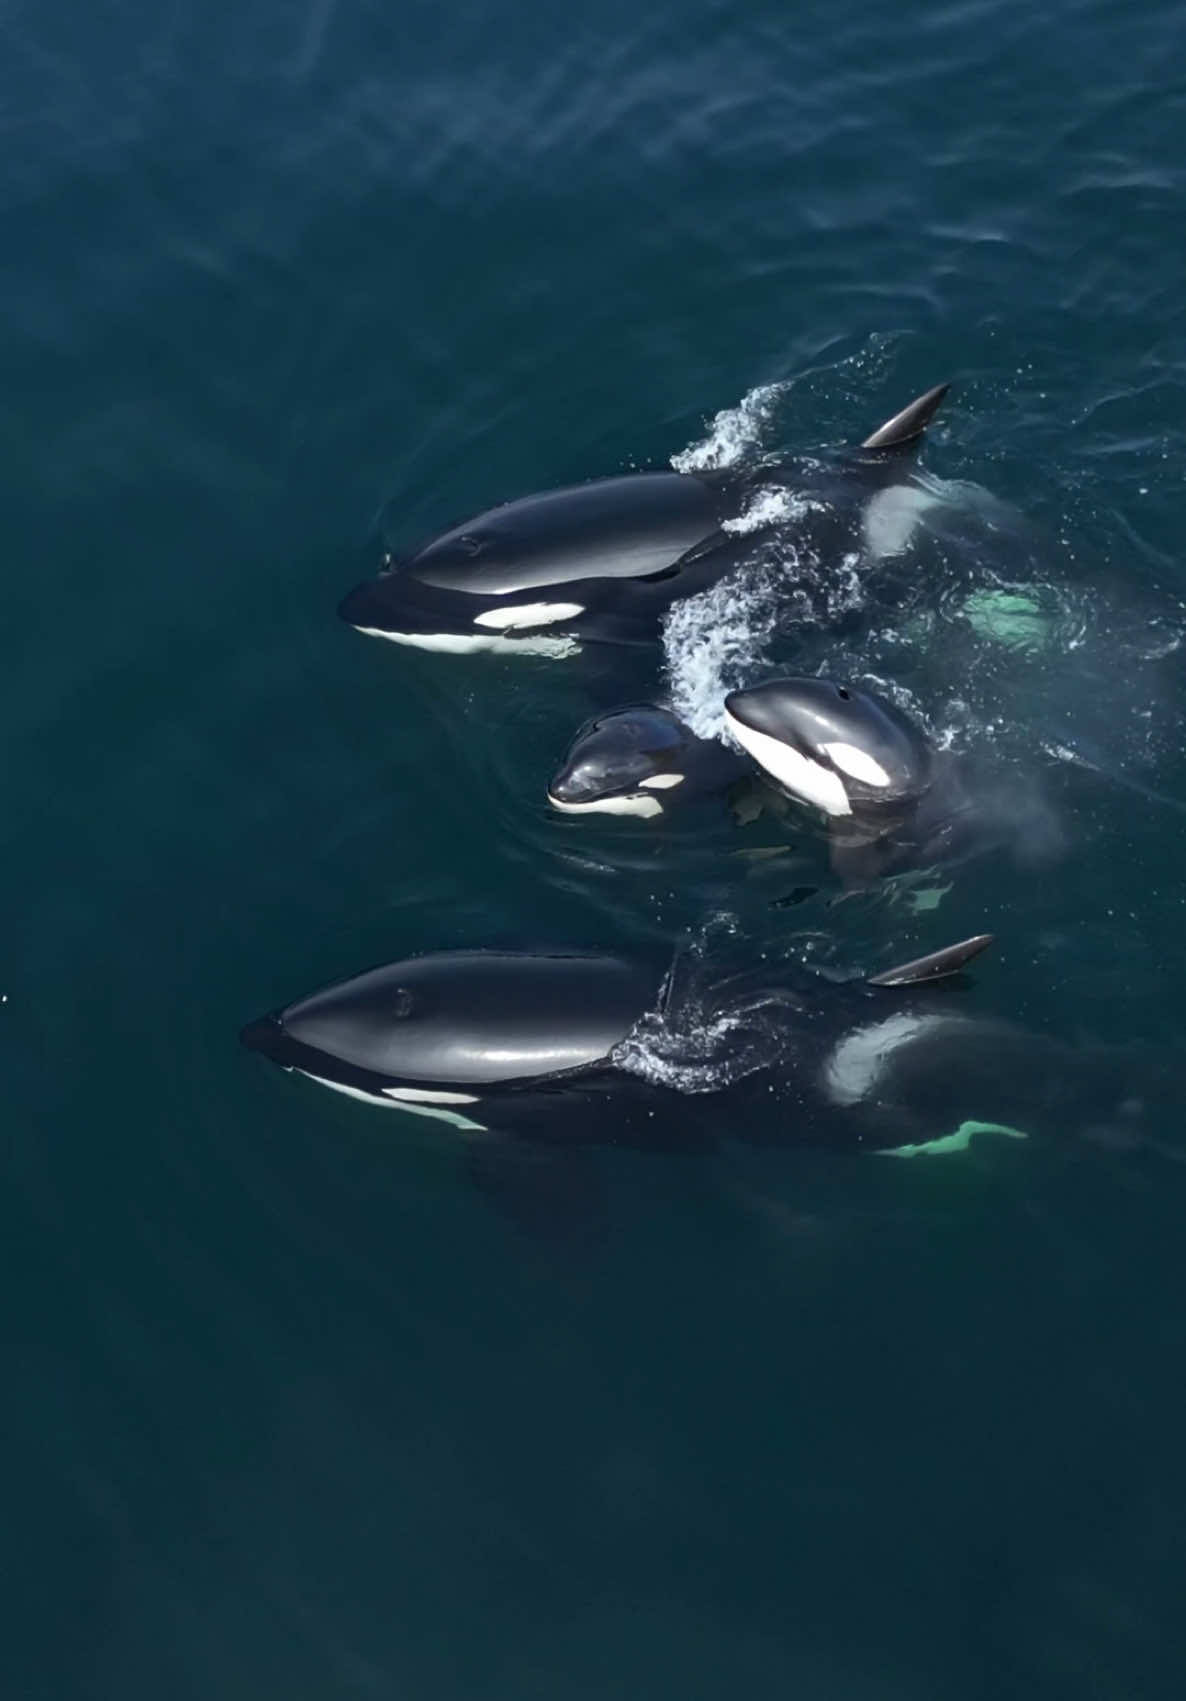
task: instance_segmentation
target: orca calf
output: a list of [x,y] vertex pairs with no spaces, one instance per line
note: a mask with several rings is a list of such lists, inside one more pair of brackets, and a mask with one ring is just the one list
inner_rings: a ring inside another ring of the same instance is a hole
[[[778,473],[765,468],[761,474],[703,475],[656,471],[619,476],[525,497],[487,511],[439,535],[400,562],[388,556],[380,576],[356,586],[338,606],[342,619],[362,632],[423,649],[455,654],[483,650],[562,657],[576,653],[585,643],[648,644],[657,640],[662,617],[672,603],[705,590],[742,562],[753,546],[752,535],[734,536],[722,528],[741,515],[756,483],[777,483]],[[950,386],[929,390],[880,427],[830,472],[815,465],[810,475],[829,495],[846,488],[863,501],[901,479],[900,454],[916,445]]]
[[1051,812],[1033,793],[985,772],[973,759],[937,748],[917,723],[883,696],[824,677],[788,677],[727,695],[725,702],[726,728],[763,775],[794,801],[814,807],[826,818],[832,869],[844,883],[856,884],[914,869],[954,863],[1006,844],[1024,859],[1038,859],[1056,852],[1060,838]]
[[[1123,1076],[1103,1054],[966,1012],[952,992],[934,984],[956,975],[991,941],[984,934],[861,981],[837,982],[803,970],[767,965],[692,996],[664,966],[605,955],[449,951],[396,962],[323,990],[245,1027],[241,1040],[282,1067],[368,1102],[446,1121],[477,1137],[500,1135],[557,1149],[612,1144],[651,1149],[702,1149],[731,1139],[854,1150],[919,1150],[937,1143],[963,1145],[979,1127],[1021,1133],[1034,1126],[1085,1130],[1136,1113]],[[707,1035],[714,1040],[716,1060],[705,1066]]]
[[654,817],[691,800],[723,792],[749,774],[745,759],[716,739],[700,739],[666,707],[642,704],[623,707],[593,717],[582,726],[548,787],[548,799],[553,808],[566,813],[601,813]]

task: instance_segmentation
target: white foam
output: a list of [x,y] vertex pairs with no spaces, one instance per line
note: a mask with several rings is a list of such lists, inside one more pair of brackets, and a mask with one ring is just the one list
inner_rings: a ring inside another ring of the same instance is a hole
[[554,624],[559,621],[574,618],[584,612],[583,605],[571,603],[546,603],[540,602],[516,607],[501,607],[490,610],[475,617],[474,625],[503,630],[509,629],[516,630]]
[[749,392],[737,406],[717,413],[705,437],[671,457],[671,465],[676,472],[693,473],[729,468],[741,461],[747,452],[760,441],[762,433],[787,385],[778,383],[759,386]]
[[655,1012],[640,1020],[610,1054],[614,1065],[655,1085],[684,1094],[715,1093],[772,1061],[773,1049],[754,1040],[752,1011],[731,1012],[710,1016],[699,1010],[687,1011],[674,1021]]
[[532,655],[560,659],[580,653],[581,645],[571,638],[547,637],[521,638],[480,634],[405,634],[375,628],[357,627],[359,632],[406,646],[439,653],[456,654],[491,652],[506,655]]
[[785,487],[769,486],[759,488],[752,494],[740,515],[722,522],[721,530],[734,535],[745,535],[774,525],[785,524],[805,518],[809,513],[824,511],[825,504]]
[[[615,1066],[664,1088],[686,1094],[715,1093],[757,1071],[775,1067],[783,1054],[789,1029],[787,1019],[788,996],[784,990],[765,988],[753,995],[728,1002],[727,990],[719,986],[686,986],[660,1010],[651,1011],[641,1018],[610,1054]],[[685,969],[697,978],[698,953]]]
[[725,729],[723,701],[728,691],[748,683],[773,629],[777,605],[764,591],[764,575],[748,583],[743,573],[729,576],[700,595],[674,603],[663,621],[663,641],[669,696],[673,712],[699,739],[718,738]]

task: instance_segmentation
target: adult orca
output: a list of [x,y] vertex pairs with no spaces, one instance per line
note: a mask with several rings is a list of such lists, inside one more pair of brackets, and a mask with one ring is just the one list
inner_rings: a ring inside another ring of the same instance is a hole
[[1132,1105],[1128,1082],[1105,1055],[964,1010],[954,992],[933,984],[956,975],[991,941],[984,934],[862,980],[839,982],[802,970],[767,965],[693,994],[671,967],[606,955],[453,951],[406,959],[330,987],[246,1026],[242,1043],[282,1066],[362,1100],[449,1122],[476,1139],[500,1136],[563,1149],[609,1144],[651,1149],[701,1149],[731,1140],[877,1151],[964,1144],[976,1129],[1097,1128]]
[[[767,468],[759,474],[691,474],[657,471],[623,475],[525,497],[487,511],[432,539],[402,561],[387,556],[380,576],[356,586],[338,606],[343,620],[365,633],[423,649],[454,653],[488,650],[559,657],[575,654],[585,643],[645,644],[657,640],[662,617],[672,603],[710,588],[753,550],[754,535],[734,535],[725,528],[743,513],[756,485],[778,483],[778,473]],[[814,463],[809,476],[830,493],[837,482],[866,498],[901,479],[901,455],[917,445],[950,386],[943,384],[925,392],[880,427],[830,471]]]
[[786,677],[726,696],[726,728],[766,779],[794,801],[816,808],[826,820],[832,869],[845,884],[857,884],[906,871],[954,863],[988,850],[1008,846],[1023,860],[1039,860],[1056,852],[1061,840],[1052,812],[1032,790],[968,757],[936,747],[919,724],[883,695],[825,677]]
[[695,799],[723,792],[748,774],[747,761],[719,740],[699,738],[666,707],[647,704],[629,705],[594,716],[581,727],[547,789],[548,800],[554,809],[567,813],[600,813],[655,817]]

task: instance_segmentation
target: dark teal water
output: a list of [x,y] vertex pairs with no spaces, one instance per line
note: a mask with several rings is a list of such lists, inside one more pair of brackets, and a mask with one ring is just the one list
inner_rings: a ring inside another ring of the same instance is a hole
[[780,909],[717,848],[548,818],[541,783],[586,706],[578,682],[544,664],[417,656],[357,637],[333,619],[338,596],[373,567],[379,515],[410,539],[519,492],[668,459],[760,385],[779,384],[775,434],[787,448],[849,441],[938,378],[957,383],[927,454],[933,477],[978,482],[1023,513],[1047,566],[1082,597],[1089,668],[1046,674],[1004,708],[1027,737],[1081,722],[1111,771],[1186,798],[1173,646],[1185,596],[1186,124],[1182,5],[1109,3],[683,7],[369,4],[46,7],[19,0],[3,12],[2,512],[8,801],[3,832],[6,1124],[2,1246],[8,1292],[5,1694],[25,1698],[462,1697],[493,1701],[791,1694],[816,1701],[1181,1695],[1185,1174],[1178,1126],[1144,1149],[991,1141],[954,1160],[876,1166],[792,1151],[604,1161],[613,1232],[579,1259],[525,1238],[475,1196],[448,1130],[381,1115],[273,1071],[236,1047],[241,1020],[367,964],[438,945],[674,939],[713,910],[778,945],[871,962],[992,926],[1001,940],[975,995],[998,1012],[1055,1014],[1069,1031],[1178,1044],[1184,942],[1179,812],[1112,780],[1067,791],[1076,854],[1042,878],[985,863],[930,912],[866,904]]

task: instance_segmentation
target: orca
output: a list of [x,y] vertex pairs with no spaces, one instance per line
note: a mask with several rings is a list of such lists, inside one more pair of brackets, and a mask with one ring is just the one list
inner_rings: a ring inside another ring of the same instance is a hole
[[455,950],[405,959],[342,982],[248,1024],[240,1039],[279,1066],[370,1103],[448,1122],[478,1144],[500,1137],[560,1149],[599,1145],[678,1150],[713,1148],[733,1139],[851,1151],[950,1149],[977,1129],[1094,1128],[1131,1112],[1132,1092],[1103,1053],[962,1009],[955,988],[992,936],[981,935],[862,979],[835,980],[801,968],[765,964],[695,990],[672,965],[599,954]]
[[857,884],[906,871],[956,863],[987,850],[1009,846],[1021,860],[1036,861],[1057,853],[1062,840],[1051,810],[1021,781],[991,774],[973,758],[938,748],[918,723],[883,695],[825,677],[786,677],[726,696],[725,727],[764,777],[795,802],[813,807],[826,821],[832,870],[845,884]]
[[718,740],[697,738],[667,707],[647,704],[629,705],[594,716],[580,728],[546,791],[551,807],[563,813],[600,813],[654,817],[694,800],[721,793],[748,775],[746,759]]
[[[563,658],[591,643],[648,645],[657,641],[663,616],[672,603],[708,589],[745,560],[754,547],[754,535],[732,532],[757,486],[778,483],[778,472],[768,468],[735,476],[648,470],[531,495],[489,510],[434,537],[402,561],[386,555],[380,575],[351,589],[339,606],[339,616],[359,631],[404,645],[451,654],[482,651]],[[915,447],[950,387],[946,383],[924,393],[871,434],[827,476],[816,462],[807,476],[831,487],[837,478],[866,497],[899,480],[901,455]]]

